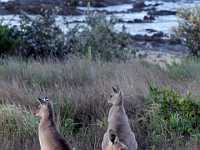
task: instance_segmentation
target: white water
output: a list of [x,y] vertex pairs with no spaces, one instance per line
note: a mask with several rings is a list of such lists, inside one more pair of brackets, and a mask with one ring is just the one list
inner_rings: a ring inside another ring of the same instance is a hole
[[0,2],[4,2],[13,1],[15,0],[0,0]]
[[122,5],[110,6],[102,8],[98,8],[90,7],[91,8],[85,7],[78,7],[78,9],[86,11],[90,10],[89,11],[99,10],[97,11],[104,11],[113,12],[117,12],[126,11],[132,8],[132,4],[124,4]]
[[[175,16],[171,15],[169,16],[162,16],[156,17],[155,21],[151,23],[132,23],[134,24],[126,23],[119,23],[115,25],[115,29],[117,32],[121,32],[124,28],[125,26],[127,32],[133,35],[140,34],[144,35],[150,33],[147,33],[146,29],[153,29],[159,31],[161,31],[167,34],[171,34],[174,27],[175,29],[178,25],[178,18]],[[95,10],[102,11],[115,12],[119,12],[112,15],[114,16],[125,21],[132,21],[135,19],[143,19],[143,17],[148,14],[147,13],[146,11],[131,13],[123,13],[126,11],[134,7],[133,6],[132,4],[127,4],[123,5],[117,6],[112,6],[101,8],[95,8],[93,7],[88,9],[87,7],[79,7],[79,9],[84,10],[89,10],[93,11]],[[158,6],[157,5],[156,10],[162,10],[175,11],[180,8],[189,8],[193,7],[200,6],[200,1],[196,0],[190,0],[192,1],[184,0],[176,2],[165,2],[157,0],[154,1],[145,1],[146,6],[147,5],[153,5],[158,3],[162,4]]]
[[167,10],[176,11],[177,9],[184,8],[189,8],[193,7],[200,6],[200,1],[191,1],[193,2],[186,1],[174,2],[176,3],[172,2],[165,2],[157,1],[160,3],[164,3],[156,8],[158,9],[156,10]]
[[142,12],[128,13],[120,13],[112,15],[114,16],[125,21],[128,21],[136,19],[143,19],[144,16],[147,15],[147,12],[143,11]]

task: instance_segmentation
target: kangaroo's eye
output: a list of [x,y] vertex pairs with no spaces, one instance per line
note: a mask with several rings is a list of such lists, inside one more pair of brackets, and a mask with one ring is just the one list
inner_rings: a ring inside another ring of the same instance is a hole
[[114,95],[110,95],[110,98],[114,97],[112,96]]

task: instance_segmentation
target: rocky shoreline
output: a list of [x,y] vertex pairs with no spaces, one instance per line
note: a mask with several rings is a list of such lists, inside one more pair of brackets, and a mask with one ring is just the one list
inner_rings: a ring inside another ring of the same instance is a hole
[[[90,5],[93,7],[104,7],[116,5],[119,5],[127,3],[132,3],[132,1],[130,0],[93,0]],[[88,0],[80,0],[78,5],[81,6],[86,7],[88,4]]]
[[[43,1],[33,0],[29,0],[25,1],[21,0],[15,0],[17,1],[0,2],[0,15],[15,14],[20,14],[21,11],[24,11],[30,14],[40,14],[42,9],[43,10],[55,8],[59,8],[58,14],[61,15],[83,15],[84,11],[80,9],[75,8],[78,7],[87,7],[87,3],[88,4],[86,0],[79,1],[79,3],[75,4],[78,6],[70,6],[67,2],[63,2],[59,0],[54,1],[50,0],[46,1],[42,0]],[[141,1],[121,0],[116,0],[118,1],[112,0],[106,0],[98,1],[96,0],[89,6],[94,7],[101,8],[116,5],[128,4],[132,4],[132,8],[127,10],[128,11],[120,11],[121,14],[122,13],[131,13],[135,12],[148,11],[148,15],[151,16],[173,15],[175,15],[177,11],[161,10],[156,10],[157,5],[158,6],[162,4],[161,3],[149,4],[145,4],[145,1]],[[99,11],[101,10],[95,10],[95,11],[104,13],[108,14],[112,14],[119,13],[119,12],[110,12],[105,10]]]
[[[166,10],[164,6],[164,2],[158,1],[151,1],[135,0],[137,1],[129,0],[95,0],[91,5],[90,12],[98,12],[106,14],[107,17],[112,15],[121,16],[117,20],[118,28],[124,29],[128,33],[129,33],[135,44],[131,46],[139,50],[164,51],[187,52],[187,47],[179,40],[171,38],[169,34],[165,32],[163,28],[167,28],[162,26],[162,22],[161,23],[158,21],[159,17],[166,17],[159,20],[164,21],[162,20],[167,19],[171,16],[176,16],[176,9],[166,8]],[[68,4],[64,5],[62,0],[18,0],[16,1],[10,1],[5,3],[0,1],[0,14],[5,16],[9,14],[14,15],[19,14],[23,11],[29,14],[33,15],[40,14],[44,10],[59,7],[58,15],[63,15],[67,17],[70,16],[77,18],[83,18],[81,19],[71,19],[73,20],[68,19],[66,23],[73,24],[84,24],[87,22],[83,17],[87,9],[87,0],[83,0],[78,3],[78,7],[69,7]],[[131,35],[130,30],[134,30],[134,28],[141,28],[143,26],[144,31],[137,33]],[[115,6],[123,7],[123,9],[111,9]],[[123,14],[129,17],[123,17]],[[126,29],[128,25],[129,29]],[[116,32],[122,32],[121,30]]]
[[[43,10],[55,8],[59,8],[58,14],[61,15],[82,15],[84,12],[78,9],[75,8],[78,7],[87,7],[88,3],[88,0],[82,0],[73,5],[76,5],[74,6],[67,1],[57,0],[14,0],[16,1],[0,2],[0,15],[16,14],[20,14],[21,11],[24,11],[30,14],[40,14],[42,9]],[[97,0],[90,3],[91,8],[92,7],[105,7],[110,6],[123,4],[128,3],[132,3],[132,1],[128,0]]]
[[16,14],[20,14],[22,10],[23,11],[32,15],[36,15],[41,13],[42,11],[47,10],[58,8],[57,11],[58,15],[82,15],[83,13],[82,11],[69,7],[62,7],[58,5],[60,4],[44,3],[29,3],[31,4],[22,3],[11,1],[9,2],[5,2],[7,3],[1,2],[0,5],[0,14],[3,15]]

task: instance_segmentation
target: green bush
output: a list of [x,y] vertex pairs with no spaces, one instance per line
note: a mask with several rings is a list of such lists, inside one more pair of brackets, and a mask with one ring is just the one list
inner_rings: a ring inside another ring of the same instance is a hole
[[175,143],[183,144],[188,141],[198,139],[200,138],[200,102],[192,100],[191,96],[189,95],[185,96],[181,96],[181,94],[173,90],[166,88],[160,88],[162,89],[152,86],[150,86],[150,102],[147,107],[148,107],[147,111],[149,123],[148,122],[149,135],[151,142],[151,146],[155,147],[162,146],[160,147],[165,146],[176,145]]
[[128,34],[124,33],[117,33],[113,30],[116,20],[112,18],[108,20],[105,15],[101,14],[89,14],[86,22],[86,26],[82,26],[78,25],[71,29],[65,34],[61,30],[56,24],[55,19],[55,15],[52,16],[53,12],[46,11],[41,15],[34,19],[29,16],[25,14],[20,18],[22,18],[21,25],[21,31],[20,31],[22,42],[21,49],[17,50],[19,54],[26,57],[30,57],[38,58],[36,57],[45,58],[50,57],[61,58],[65,58],[65,56],[76,55],[85,57],[90,60],[96,60],[100,59],[106,61],[121,60],[125,61],[131,58],[135,53],[134,49],[129,46],[132,40]]
[[187,9],[180,9],[178,15],[181,19],[179,23],[179,26],[176,32],[178,37],[183,38],[184,38],[185,41],[192,55],[197,56],[199,57],[200,55],[200,8],[196,7],[197,8]]
[[[83,27],[77,26],[69,32],[67,36],[68,38],[67,42],[68,48],[67,48],[70,52],[86,56],[91,55],[91,56],[93,60],[100,59],[106,61],[119,60],[123,60],[123,61],[127,60],[133,56],[135,51],[132,48],[128,47],[131,43],[131,39],[129,35],[125,33],[116,33],[113,29],[116,22],[115,18],[108,20],[105,15],[101,14],[89,14],[87,18],[87,23],[86,21],[87,26],[82,28]],[[81,27],[81,32],[80,30]],[[87,53],[89,52],[90,54]]]
[[23,56],[28,57],[38,57],[43,58],[50,57],[54,58],[54,57],[58,58],[62,58],[66,55],[65,42],[65,38],[64,34],[58,26],[56,25],[54,11],[46,10],[39,16],[34,17],[36,18],[32,18],[26,14],[21,15],[21,23],[20,27],[21,29],[20,34],[21,32],[21,38],[23,42],[22,46],[21,44],[21,49],[17,52]]
[[66,1],[65,4],[66,2],[69,7],[74,7],[78,6],[78,2],[79,4],[78,0],[64,0]]
[[9,27],[4,25],[0,25],[0,55],[14,54],[17,47],[20,41],[20,39],[15,33],[15,28],[13,27],[14,28],[9,28]]

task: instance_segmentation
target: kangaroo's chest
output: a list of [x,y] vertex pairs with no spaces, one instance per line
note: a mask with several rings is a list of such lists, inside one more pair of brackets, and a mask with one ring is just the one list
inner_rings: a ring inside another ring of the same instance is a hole
[[42,150],[58,150],[56,146],[56,144],[53,137],[52,133],[50,131],[46,130],[39,129],[39,138],[41,149]]
[[120,121],[124,122],[127,122],[128,120],[126,113],[124,109],[120,107],[113,107],[115,106],[111,107],[110,112],[109,110],[108,122],[117,121],[122,122]]
[[129,123],[128,118],[126,114],[124,109],[122,108],[112,107],[110,110],[108,120],[108,129],[112,129],[118,132],[120,138],[123,137],[125,137],[129,135],[131,131],[131,129]]

